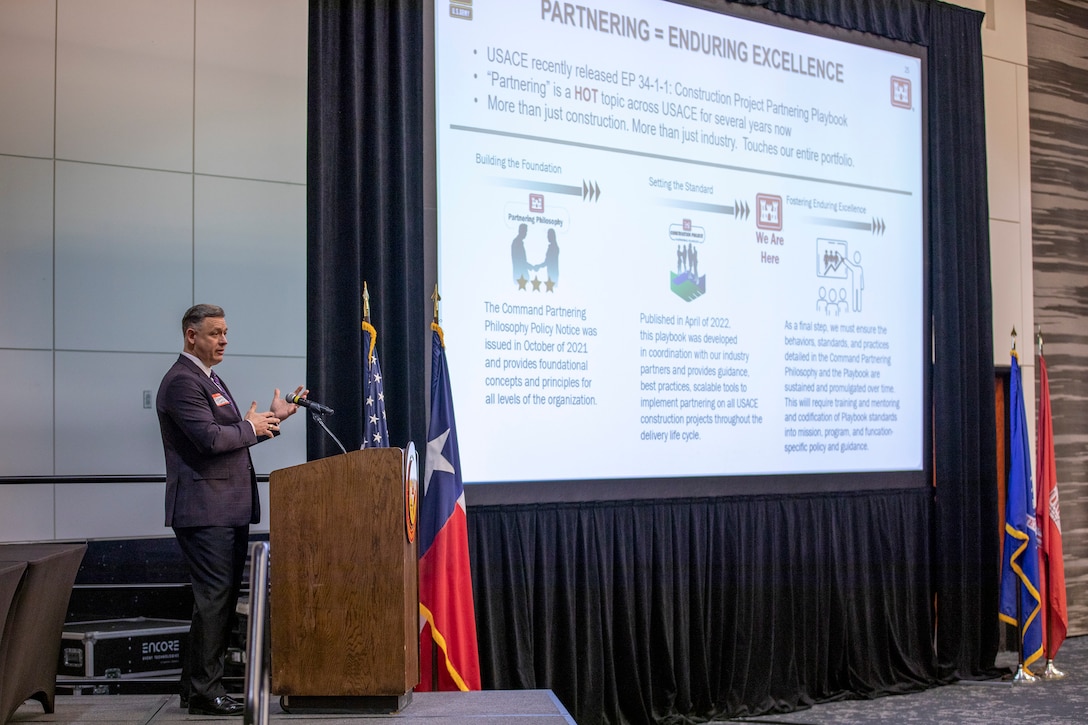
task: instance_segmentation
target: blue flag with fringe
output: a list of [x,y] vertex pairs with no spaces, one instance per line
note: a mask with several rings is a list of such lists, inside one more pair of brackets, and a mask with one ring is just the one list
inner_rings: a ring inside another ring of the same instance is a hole
[[1038,535],[1033,492],[1029,441],[1020,367],[1017,355],[1013,350],[1011,361],[1010,404],[1010,456],[1011,466],[1008,479],[1000,594],[999,616],[1002,621],[1017,627],[1022,645],[1022,664],[1025,670],[1043,654],[1041,603],[1039,588],[1039,564]]

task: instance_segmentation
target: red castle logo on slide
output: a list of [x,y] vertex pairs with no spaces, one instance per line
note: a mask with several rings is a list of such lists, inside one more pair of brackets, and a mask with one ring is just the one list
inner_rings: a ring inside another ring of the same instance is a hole
[[895,107],[908,109],[912,109],[912,89],[911,82],[909,79],[893,76],[891,78],[891,104]]
[[768,230],[779,231],[783,229],[782,216],[782,196],[766,194],[756,194],[756,201],[757,214],[756,223],[757,228]]

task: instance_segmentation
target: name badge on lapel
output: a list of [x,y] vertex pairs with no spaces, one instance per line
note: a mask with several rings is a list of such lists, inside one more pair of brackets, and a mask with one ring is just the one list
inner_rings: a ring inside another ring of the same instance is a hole
[[213,393],[212,399],[216,406],[221,407],[230,405],[230,401],[223,395],[219,393]]

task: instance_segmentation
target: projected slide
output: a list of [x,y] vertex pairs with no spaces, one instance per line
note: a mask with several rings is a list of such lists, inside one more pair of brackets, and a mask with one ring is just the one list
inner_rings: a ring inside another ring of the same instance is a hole
[[439,284],[465,483],[803,473],[923,470],[923,268],[922,67],[919,59],[664,2],[617,0],[589,6],[544,0],[435,1]]

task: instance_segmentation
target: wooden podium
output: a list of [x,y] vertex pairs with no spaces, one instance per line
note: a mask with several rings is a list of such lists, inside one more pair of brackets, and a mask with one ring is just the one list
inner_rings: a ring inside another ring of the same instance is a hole
[[417,547],[415,533],[418,492],[418,460],[412,443],[407,449],[381,448],[359,450],[272,472],[270,476],[270,560],[271,689],[287,712],[391,712],[404,708],[419,680],[419,624]]

